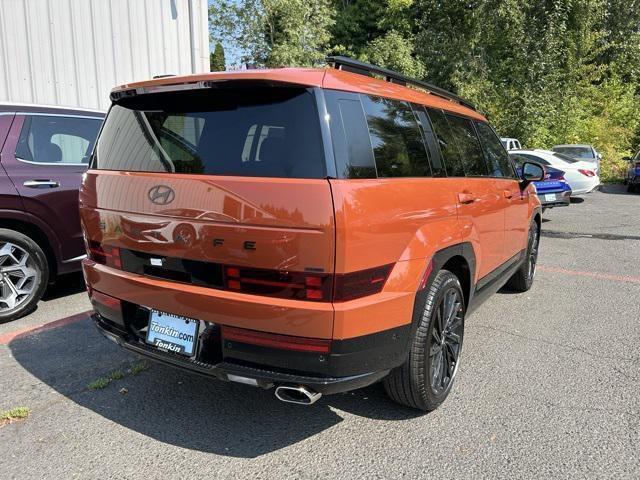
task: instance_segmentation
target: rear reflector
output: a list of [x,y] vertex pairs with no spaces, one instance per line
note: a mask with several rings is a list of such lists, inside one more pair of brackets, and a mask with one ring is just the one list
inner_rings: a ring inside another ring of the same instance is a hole
[[590,170],[579,169],[578,171],[582,174],[588,177],[592,177],[595,176],[595,172],[594,172]]
[[103,306],[113,310],[121,311],[122,304],[120,299],[111,296],[92,289],[90,292],[90,300],[98,303]]
[[320,353],[329,353],[330,349],[331,340],[327,339],[322,339],[308,338],[276,334],[262,332],[233,327],[222,326],[222,338],[226,341],[236,341],[242,343],[285,350]]

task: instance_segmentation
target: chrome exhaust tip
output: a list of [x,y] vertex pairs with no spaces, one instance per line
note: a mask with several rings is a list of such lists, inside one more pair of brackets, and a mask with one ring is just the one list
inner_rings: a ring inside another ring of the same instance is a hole
[[297,404],[310,405],[316,402],[322,395],[321,393],[310,390],[304,386],[296,386],[282,385],[275,388],[275,395],[280,401]]

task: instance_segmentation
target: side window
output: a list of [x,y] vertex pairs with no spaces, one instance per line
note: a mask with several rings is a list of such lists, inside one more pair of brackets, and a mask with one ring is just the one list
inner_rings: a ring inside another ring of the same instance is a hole
[[325,96],[327,107],[330,117],[329,121],[337,170],[339,178],[357,178],[364,179],[377,177],[376,168],[367,125],[359,95],[344,92],[325,90]]
[[479,176],[486,176],[489,174],[482,150],[472,122],[470,119],[448,114],[446,116],[451,128],[452,133],[461,156],[464,170],[466,176],[474,177]]
[[441,110],[431,109],[427,109],[429,118],[433,127],[446,169],[447,175],[455,177],[461,177],[465,176],[465,172],[462,163],[451,129],[444,114]]
[[424,140],[429,156],[432,174],[435,177],[446,177],[447,175],[446,169],[443,163],[439,147],[438,146],[436,136],[430,121],[423,106],[413,104],[412,107],[423,133]]
[[431,176],[431,171],[421,131],[409,103],[383,98],[366,96],[362,95],[362,100],[366,116],[377,169],[378,177],[420,177]]
[[57,164],[87,164],[102,122],[100,119],[48,115],[30,115],[26,114],[15,154],[18,159],[36,163]]
[[489,125],[483,122],[475,122],[478,134],[484,153],[485,158],[489,169],[489,175],[496,177],[502,177],[513,178],[514,175],[508,155],[494,131]]

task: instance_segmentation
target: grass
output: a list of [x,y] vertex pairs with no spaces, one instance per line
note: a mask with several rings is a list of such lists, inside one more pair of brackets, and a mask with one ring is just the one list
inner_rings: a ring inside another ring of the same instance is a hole
[[94,391],[102,389],[106,387],[111,383],[111,379],[107,377],[102,377],[95,380],[87,385],[88,389]]
[[27,407],[16,407],[9,410],[4,411],[0,412],[0,426],[17,421],[26,419],[30,414],[31,410]]
[[134,376],[148,369],[149,365],[145,361],[140,361],[133,364],[125,371],[119,369],[111,372],[108,376],[99,378],[88,384],[87,388],[92,391],[100,390],[106,388],[111,383],[123,379],[128,375],[132,375]]
[[129,370],[132,375],[137,375],[143,371],[147,370],[149,368],[149,364],[144,361],[140,361],[136,363],[135,363],[131,366]]

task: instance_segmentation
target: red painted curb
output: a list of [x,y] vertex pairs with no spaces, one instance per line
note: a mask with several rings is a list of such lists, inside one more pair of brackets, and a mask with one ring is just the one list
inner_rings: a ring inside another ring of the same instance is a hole
[[87,311],[75,315],[54,321],[45,324],[37,325],[0,335],[0,345],[6,345],[16,338],[25,336],[60,327],[83,320],[88,318],[91,311]]

